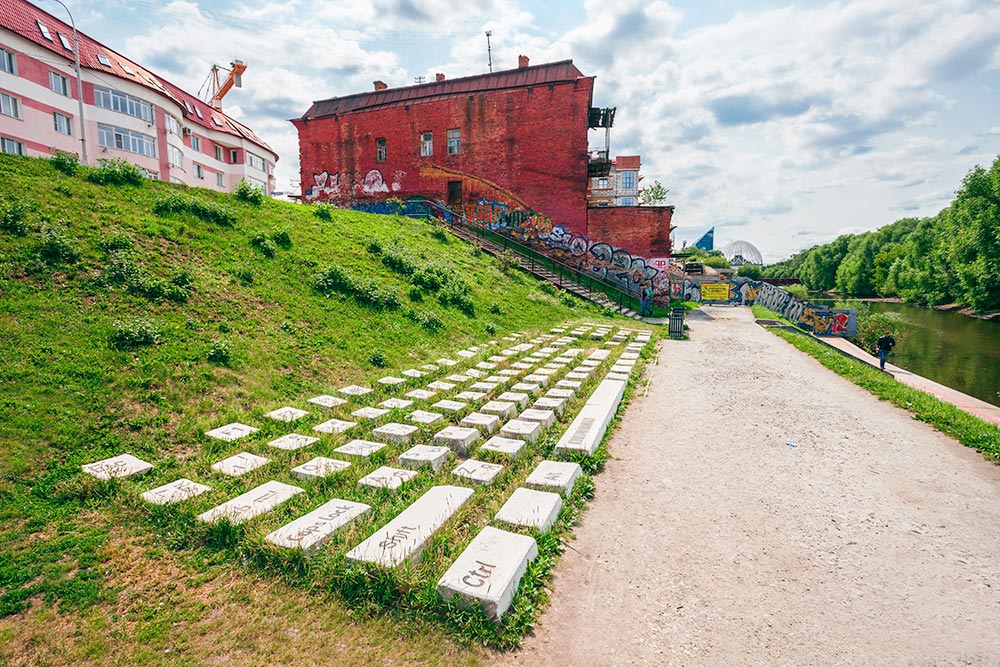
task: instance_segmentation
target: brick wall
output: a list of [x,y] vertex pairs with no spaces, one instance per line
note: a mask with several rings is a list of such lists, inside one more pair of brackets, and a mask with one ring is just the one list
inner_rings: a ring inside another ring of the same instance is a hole
[[[461,182],[462,204],[474,203],[482,199],[534,211],[579,234],[587,229],[587,146],[588,114],[592,99],[593,77],[566,83],[509,89],[303,121],[293,121],[299,132],[302,191],[308,201],[326,200],[347,204],[417,195],[449,203],[449,182]],[[461,129],[461,154],[447,154],[447,130]],[[420,137],[423,132],[433,132],[433,157],[420,156]],[[376,139],[385,138],[387,156],[385,162],[376,162]]]
[[593,241],[603,241],[613,246],[627,250],[632,255],[646,258],[655,257],[668,257],[670,253],[670,231],[673,207],[644,207],[599,207],[589,208],[587,212],[587,236]]

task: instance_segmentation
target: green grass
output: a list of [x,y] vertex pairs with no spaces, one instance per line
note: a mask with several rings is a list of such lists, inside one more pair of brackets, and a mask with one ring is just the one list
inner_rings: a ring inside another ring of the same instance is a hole
[[[877,397],[910,412],[916,420],[925,422],[961,443],[982,453],[987,460],[1000,464],[1000,427],[976,417],[927,393],[900,383],[889,375],[864,362],[851,358],[823,344],[805,332],[800,333],[787,330],[775,329],[774,333],[802,351],[812,356],[829,369],[851,381]],[[772,319],[787,323],[779,314],[756,305],[751,307],[756,318]]]
[[[357,491],[363,465],[308,485],[290,478],[286,470],[364,433],[359,429],[287,455],[265,444],[292,429],[264,418],[266,411],[353,383],[378,387],[373,381],[517,330],[538,333],[566,321],[608,321],[597,308],[574,298],[559,298],[537,280],[475,250],[431,222],[334,210],[319,218],[307,207],[266,200],[259,206],[222,194],[158,182],[104,186],[89,181],[87,168],[68,176],[46,161],[0,154],[0,217],[14,209],[13,223],[0,229],[0,588],[0,662],[74,664],[100,655],[135,663],[176,664],[179,644],[191,647],[184,658],[202,662],[225,640],[219,633],[256,628],[264,636],[272,621],[265,604],[279,600],[293,610],[287,621],[351,636],[372,655],[391,651],[403,635],[414,642],[422,664],[473,663],[479,654],[448,639],[507,647],[517,644],[545,604],[545,582],[593,485],[584,478],[550,536],[539,537],[540,556],[524,580],[515,607],[499,626],[470,611],[440,604],[432,585],[532,467],[555,443],[551,436],[506,470],[496,489],[481,490],[433,540],[417,568],[385,574],[346,563],[342,552],[435,484],[456,482],[453,477],[425,472],[400,493]],[[333,496],[367,501],[376,509],[313,558],[280,551],[262,539],[268,532]],[[238,527],[199,525],[196,514],[270,478],[308,488],[269,517]],[[153,472],[137,480],[100,482],[81,473],[80,465],[128,451],[156,465]],[[213,490],[198,499],[168,508],[151,507],[139,499],[139,493],[182,476],[209,484]],[[372,242],[406,253],[415,268],[451,278],[449,290],[422,287],[369,252]],[[245,449],[272,459],[271,465],[236,480],[209,472],[211,463]],[[232,445],[204,437],[205,431],[235,420],[262,427],[256,436]],[[222,608],[239,603],[241,627],[202,626],[205,598]],[[317,290],[317,276],[335,266],[356,279],[349,294]],[[349,414],[352,404],[324,414],[317,408],[294,430],[307,434],[314,423]],[[402,450],[390,447],[376,456],[387,462]],[[445,368],[401,391],[451,373]],[[45,642],[61,648],[41,659]]]

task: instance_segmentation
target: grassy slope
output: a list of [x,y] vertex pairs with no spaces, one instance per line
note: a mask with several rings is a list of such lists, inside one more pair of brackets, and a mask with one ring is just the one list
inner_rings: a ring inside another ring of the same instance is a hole
[[[257,584],[233,554],[193,545],[183,523],[192,513],[159,524],[120,485],[95,483],[80,473],[79,465],[127,451],[158,465],[142,489],[206,467],[228,449],[208,441],[201,432],[234,420],[259,419],[268,410],[354,382],[368,385],[387,372],[367,362],[377,350],[395,373],[491,338],[484,326],[492,322],[499,336],[515,330],[540,331],[570,319],[602,319],[592,307],[578,302],[573,308],[540,290],[537,281],[522,274],[504,275],[495,260],[422,221],[341,211],[325,222],[305,208],[267,200],[259,209],[229,197],[154,181],[137,187],[100,186],[58,173],[47,162],[0,155],[0,214],[14,199],[30,204],[29,233],[22,237],[0,231],[0,560],[0,661],[40,664],[106,663],[182,664],[214,657],[245,662],[294,652],[305,664],[402,658],[428,664],[474,663],[478,650],[456,648],[435,624],[425,627],[412,619],[354,618],[335,596],[303,586],[301,581],[264,580]],[[370,241],[397,242],[413,255],[458,270],[472,287],[476,318],[442,305],[429,293],[420,304],[407,299],[408,284],[365,250]],[[169,279],[182,269],[190,274],[194,291],[188,303],[156,302],[101,283],[110,259],[98,244],[111,237],[130,237],[133,257],[149,275]],[[331,262],[397,290],[404,306],[397,312],[374,311],[348,299],[322,297],[313,291],[311,275]],[[159,217],[152,212],[154,201],[179,190],[235,209],[239,222],[230,229],[186,216]],[[160,345],[136,351],[117,351],[108,344],[116,319],[150,319],[162,333]],[[74,264],[47,264],[38,261],[41,227],[61,226],[82,258]],[[253,232],[287,230],[293,245],[269,260],[248,244]],[[445,327],[434,334],[401,314],[408,309],[437,313]],[[228,367],[206,361],[211,345],[225,340],[234,352]],[[226,494],[271,477],[257,475],[245,482],[214,485]],[[401,642],[400,635],[428,632],[427,642]],[[155,537],[137,515],[151,520],[162,532]]]

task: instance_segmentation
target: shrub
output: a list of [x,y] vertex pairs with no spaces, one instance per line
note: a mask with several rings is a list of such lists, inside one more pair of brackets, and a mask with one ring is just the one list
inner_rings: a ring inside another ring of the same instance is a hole
[[475,317],[475,305],[468,293],[462,290],[462,286],[458,284],[448,283],[438,294],[438,299],[443,305],[455,307],[469,317]]
[[353,283],[349,275],[341,268],[335,265],[331,265],[322,271],[313,276],[315,290],[325,295],[329,295],[333,293],[349,294],[353,287]]
[[440,242],[446,244],[450,242],[449,241],[448,235],[443,229],[437,228],[432,232],[431,236]]
[[369,362],[373,366],[379,368],[384,368],[388,366],[388,362],[384,355],[379,351],[373,351],[369,358]]
[[127,250],[114,250],[109,255],[103,277],[103,284],[124,286],[129,293],[154,301],[167,300],[176,303],[186,303],[190,297],[193,290],[189,273],[185,270],[180,271],[169,281],[150,277],[142,266],[136,263]]
[[551,296],[555,296],[557,293],[557,288],[551,283],[547,281],[540,281],[538,287],[542,292]]
[[273,258],[277,253],[277,245],[262,232],[257,232],[250,238],[249,245],[261,253],[264,257]]
[[54,155],[49,160],[53,167],[67,176],[75,176],[79,168],[79,157],[75,154],[62,151],[56,151]]
[[390,197],[385,200],[385,204],[392,210],[399,212],[403,209],[404,203],[402,200],[396,197]]
[[144,169],[120,158],[112,159],[98,159],[99,167],[88,172],[85,178],[89,181],[101,185],[126,185],[141,186],[146,180],[147,173]]
[[370,254],[376,255],[380,255],[383,250],[382,246],[376,239],[368,243],[367,250]]
[[160,334],[153,322],[145,319],[130,319],[132,320],[117,321],[113,322],[113,331],[110,337],[110,343],[113,348],[120,350],[130,350],[153,346],[160,342]]
[[383,249],[382,262],[389,269],[406,276],[414,274],[415,268],[406,254],[404,250],[393,244]]
[[495,326],[491,323],[486,323],[484,327],[485,332],[490,335],[495,335],[497,331]]
[[230,347],[227,341],[219,339],[212,342],[207,353],[207,359],[210,363],[227,366],[231,359],[231,352]]
[[264,193],[262,189],[250,183],[246,179],[242,179],[237,185],[234,191],[235,196],[239,200],[254,206],[259,206],[263,203],[264,197]]
[[274,230],[271,235],[271,240],[279,247],[286,250],[290,249],[293,245],[287,230]]
[[132,237],[123,231],[115,230],[101,235],[98,241],[98,247],[104,251],[109,253],[122,250],[127,250],[132,248],[134,244]]
[[492,314],[499,315],[503,315],[506,313],[499,304],[495,303],[491,305],[488,310]]
[[422,315],[420,324],[425,329],[432,332],[436,332],[442,329],[444,325],[441,319],[436,313],[429,311]]
[[565,290],[561,290],[558,296],[559,300],[565,305],[571,308],[576,307],[577,301],[571,293]]
[[39,258],[47,264],[73,264],[80,260],[80,256],[72,240],[62,230],[46,225],[41,232],[41,240],[37,250]]
[[377,309],[395,310],[401,307],[401,302],[397,294],[390,289],[384,288],[373,281],[353,277],[341,268],[336,266],[330,266],[313,276],[315,290],[327,296],[337,293],[352,297],[361,304]]
[[226,227],[234,226],[236,220],[236,216],[233,210],[223,205],[204,201],[197,198],[174,193],[155,202],[153,209],[157,215],[164,216],[171,214],[180,214],[189,213],[204,221]]
[[234,277],[241,285],[246,286],[254,285],[254,277],[250,268],[242,267],[235,270]]
[[423,291],[419,286],[414,285],[409,288],[408,293],[408,297],[411,301],[416,302],[423,302]]
[[333,206],[323,202],[314,204],[314,215],[324,221],[331,221],[333,216],[332,215]]
[[509,250],[505,250],[498,255],[497,256],[497,260],[501,271],[506,274],[511,272],[514,269],[520,265],[519,260],[513,252]]
[[788,292],[792,294],[796,298],[802,300],[808,300],[808,290],[803,284],[792,284],[782,287]]
[[29,230],[27,219],[29,208],[25,203],[18,201],[13,201],[6,209],[0,217],[0,229],[16,236],[25,236]]

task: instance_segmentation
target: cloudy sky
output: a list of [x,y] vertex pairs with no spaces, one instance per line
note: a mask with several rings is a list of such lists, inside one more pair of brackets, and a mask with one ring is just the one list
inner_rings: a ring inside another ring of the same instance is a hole
[[[227,96],[225,110],[244,121],[279,152],[278,188],[287,190],[298,177],[297,137],[288,119],[301,115],[313,100],[370,90],[376,78],[398,87],[442,71],[450,78],[487,72],[486,30],[491,30],[493,70],[514,68],[521,53],[536,63],[571,58],[585,74],[596,76],[594,105],[618,107],[611,153],[642,155],[644,182],[662,181],[675,207],[676,241],[692,241],[714,224],[717,247],[739,238],[755,243],[770,262],[843,233],[872,229],[902,217],[932,215],[946,205],[966,172],[976,164],[987,166],[1000,154],[1000,3],[993,0],[867,0],[841,2],[597,0],[367,0],[263,0],[250,4],[220,0],[88,0],[75,10],[80,29],[195,93],[213,64],[240,58],[249,64],[243,87]],[[50,0],[32,0],[52,13],[62,10]],[[591,147],[603,146],[603,134],[591,133]]]

